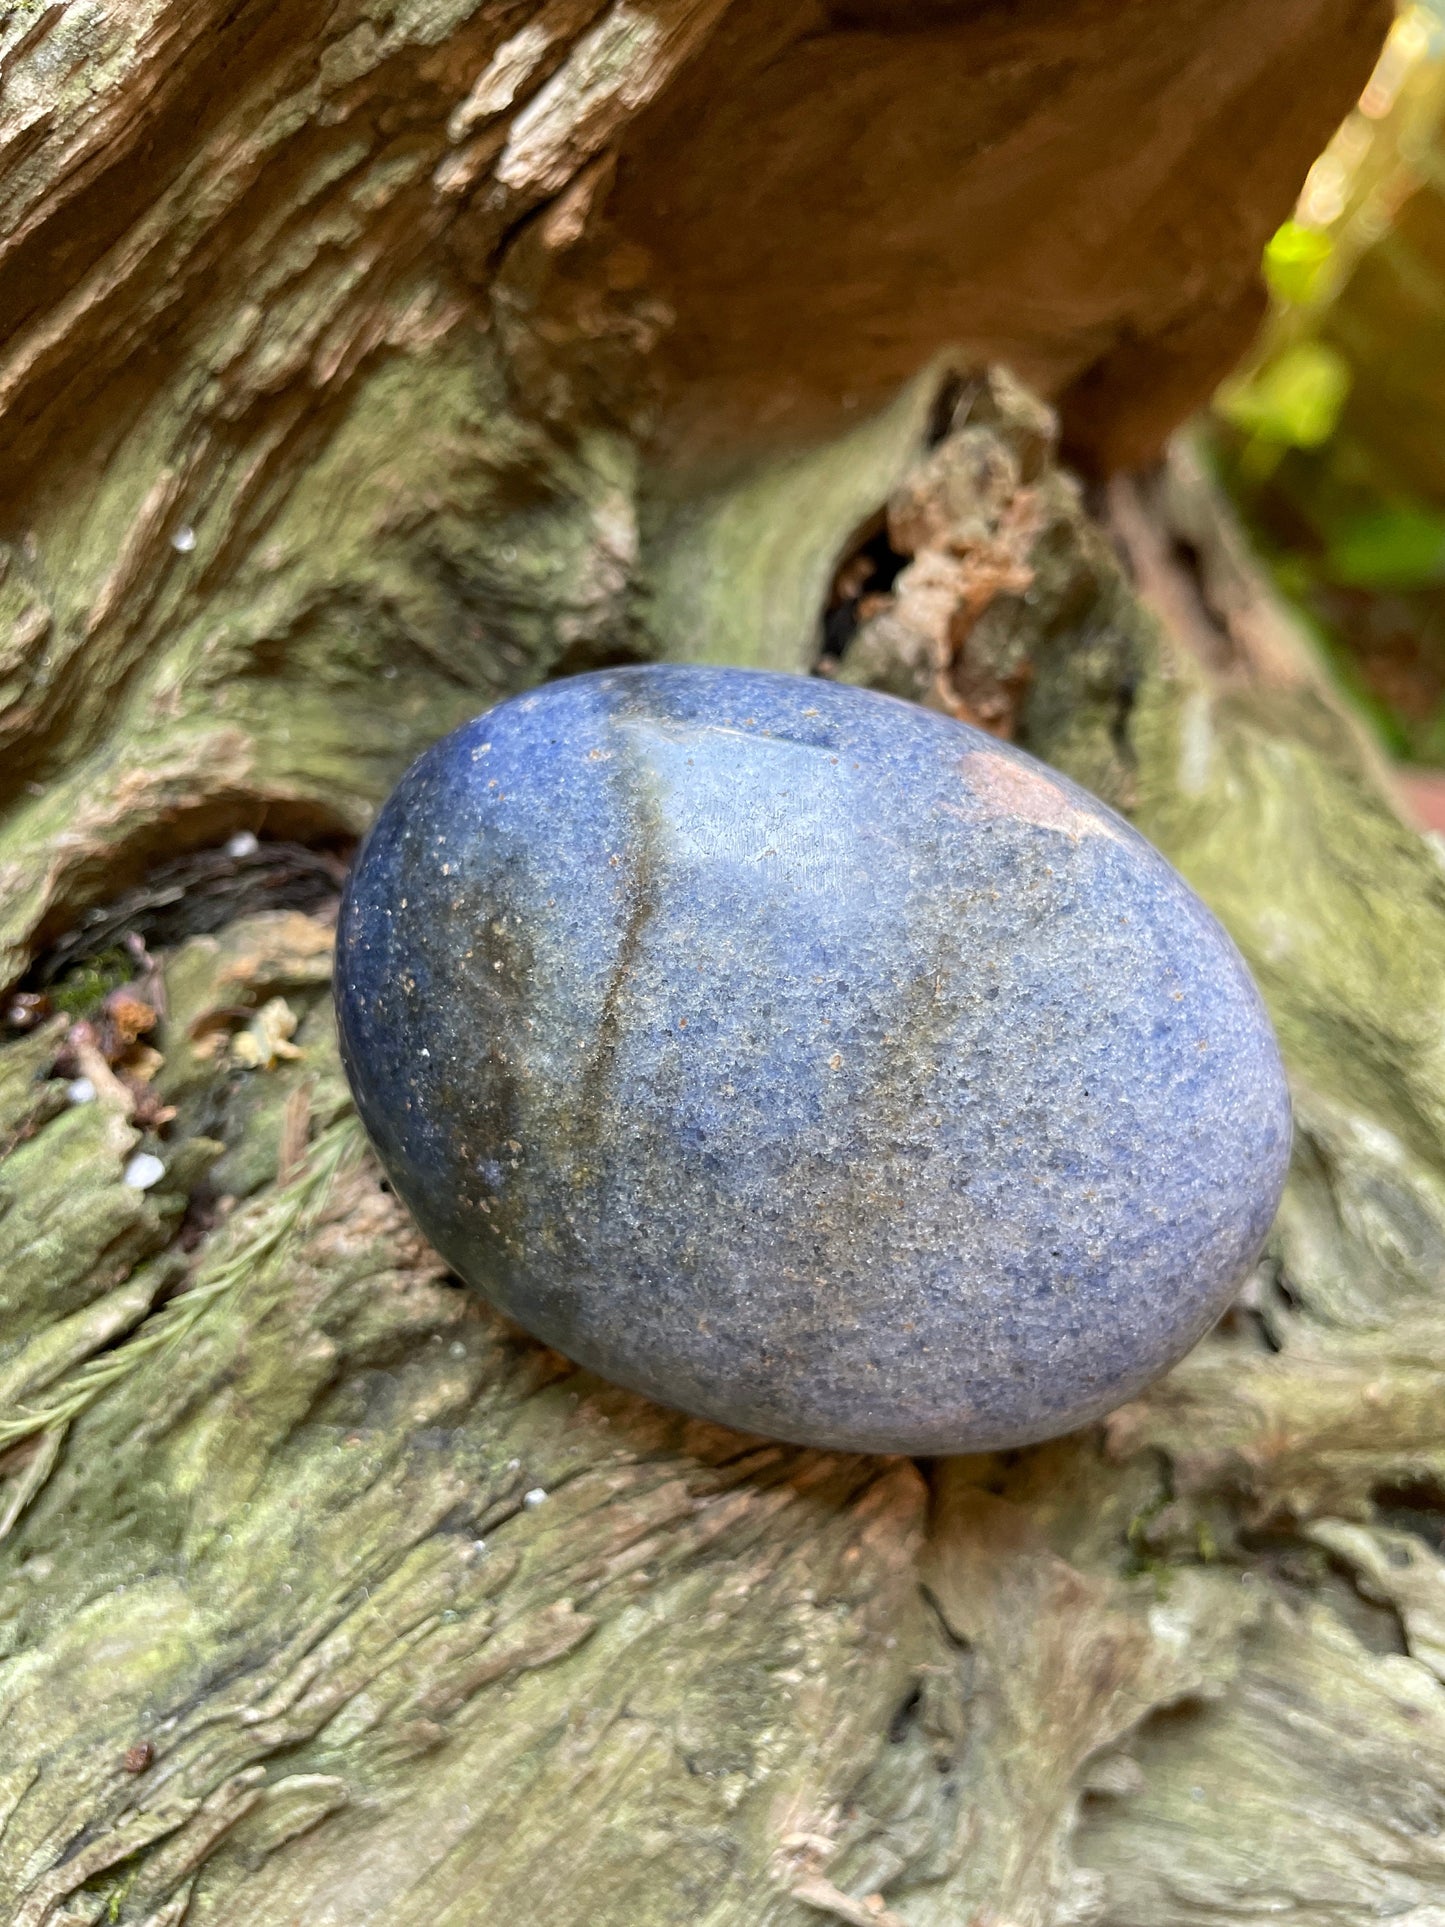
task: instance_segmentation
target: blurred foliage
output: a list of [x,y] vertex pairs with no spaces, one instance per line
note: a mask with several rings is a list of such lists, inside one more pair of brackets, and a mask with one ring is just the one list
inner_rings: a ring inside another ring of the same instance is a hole
[[1334,255],[1333,243],[1328,234],[1291,219],[1281,226],[1265,249],[1264,266],[1266,283],[1276,300],[1285,303],[1303,304],[1312,301],[1319,293]]
[[1419,504],[1402,502],[1362,512],[1335,531],[1326,559],[1327,573],[1336,581],[1348,586],[1387,592],[1428,589],[1445,583],[1445,516]]
[[1240,458],[1253,476],[1271,474],[1280,454],[1289,447],[1315,449],[1327,444],[1336,432],[1351,385],[1351,369],[1345,356],[1322,340],[1306,339],[1289,345],[1220,392],[1218,408],[1247,437]]
[[1215,398],[1213,441],[1221,470],[1284,590],[1303,612],[1340,677],[1398,756],[1424,763],[1445,764],[1445,0],[1405,6],[1360,102],[1311,171],[1295,214],[1272,238],[1262,266],[1272,308],[1252,354]]

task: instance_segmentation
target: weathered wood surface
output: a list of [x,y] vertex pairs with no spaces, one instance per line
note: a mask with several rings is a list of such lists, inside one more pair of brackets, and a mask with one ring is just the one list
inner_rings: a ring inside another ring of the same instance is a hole
[[[626,225],[649,167],[703,180],[669,112],[717,75],[719,141],[764,24],[704,7],[221,9],[26,7],[4,22],[5,416],[0,907],[9,976],[148,930],[132,993],[161,1016],[131,1044],[115,1004],[77,1037],[62,1014],[0,1047],[0,1708],[0,1906],[15,1923],[613,1924],[1207,1927],[1266,1917],[1330,1927],[1445,1921],[1445,881],[1259,584],[1185,447],[1147,481],[1115,480],[1092,521],[1052,458],[1048,419],[1012,384],[949,379],[954,290],[878,345],[918,283],[880,243],[867,288],[825,310],[832,418],[783,348],[709,361],[693,269]],[[810,666],[839,563],[885,512],[897,582],[829,624],[835,672],[973,709],[1131,811],[1230,922],[1272,1003],[1297,1086],[1297,1166],[1270,1252],[1236,1312],[1166,1383],[1092,1433],[1023,1454],[930,1467],[801,1453],[688,1422],[577,1375],[446,1280],[377,1177],[347,1108],[329,1018],[325,864],[266,856],[276,839],[340,845],[419,744],[487,701],[555,668],[649,652]],[[1089,71],[1166,30],[1185,87],[1138,122],[1153,195],[1180,213],[1167,275],[1105,281],[1112,199],[1086,234],[1073,201],[1014,259],[1020,320],[980,337],[1125,443],[1174,411],[1205,270],[1242,291],[1247,255],[1368,62],[1378,10],[1331,4],[1158,8],[1040,4],[769,23],[778,61],[866,57],[905,114],[918,65],[990,54],[1013,79],[999,186],[1093,98],[1113,137],[1120,96]],[[250,829],[261,852],[200,860],[227,913],[188,938],[155,868]],[[1030,296],[1065,237],[1092,262],[1046,312]],[[1241,241],[1184,217],[1231,167]],[[257,910],[244,881],[285,865],[302,908]],[[1130,338],[1140,343],[1130,407],[1108,408]],[[866,249],[883,214],[839,197]],[[924,239],[946,265],[954,231],[934,209]],[[138,1151],[165,1167],[149,1189],[125,1181]],[[819,128],[853,97],[819,85]],[[758,278],[789,292],[760,235]]]

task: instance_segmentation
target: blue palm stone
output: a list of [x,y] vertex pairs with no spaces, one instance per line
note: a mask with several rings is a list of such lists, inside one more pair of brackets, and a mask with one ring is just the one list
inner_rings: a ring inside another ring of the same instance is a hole
[[339,927],[338,1000],[343,1052],[362,1116],[396,1188],[451,1266],[537,1335],[610,1379],[690,1412],[789,1440],[842,1448],[943,1453],[1017,1444],[1064,1432],[1121,1402],[1179,1358],[1215,1320],[1256,1256],[1278,1203],[1291,1140],[1287,1092],[1271,1027],[1239,955],[1213,918],[1150,845],[1096,800],[1027,755],[949,719],[871,692],[780,674],[659,665],[580,675],[510,700],[427,750],[382,809],[350,880]]

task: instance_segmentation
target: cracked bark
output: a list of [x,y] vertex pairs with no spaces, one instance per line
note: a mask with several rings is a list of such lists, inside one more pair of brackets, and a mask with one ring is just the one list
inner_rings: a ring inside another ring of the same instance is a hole
[[[1236,539],[1189,447],[1100,493],[1094,522],[1024,390],[953,375],[1002,358],[1061,408],[1070,448],[1098,470],[1149,457],[1248,330],[1257,248],[1370,64],[1384,9],[1329,0],[1130,7],[1089,0],[974,6],[720,4],[295,6],[152,0],[106,10],[35,0],[0,22],[0,436],[0,947],[23,999],[143,936],[133,967],[160,1020],[126,1049],[51,1019],[0,1046],[0,1904],[16,1923],[641,1923],[1203,1927],[1272,1914],[1329,1925],[1445,1918],[1441,1298],[1445,1267],[1445,885]],[[1269,1254],[1235,1312],[1167,1382],[1093,1432],[1030,1452],[932,1467],[802,1453],[687,1421],[587,1379],[451,1284],[397,1207],[359,1141],[336,1061],[326,982],[336,860],[414,751],[463,716],[545,674],[641,655],[812,666],[840,562],[883,532],[895,572],[834,634],[835,672],[980,712],[1132,813],[1231,924],[1271,1001],[1296,1082],[1299,1154]],[[163,1167],[147,1189],[125,1180],[139,1152]]]

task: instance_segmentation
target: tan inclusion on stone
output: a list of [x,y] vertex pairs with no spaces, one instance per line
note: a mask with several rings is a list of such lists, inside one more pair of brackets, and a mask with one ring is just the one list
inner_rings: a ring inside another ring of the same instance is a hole
[[1100,812],[1097,805],[1084,807],[1060,784],[1005,753],[980,750],[969,753],[964,760],[964,769],[974,798],[990,817],[1021,819],[1042,828],[1059,831],[1076,843],[1086,836],[1104,836],[1122,843],[1124,827]]

